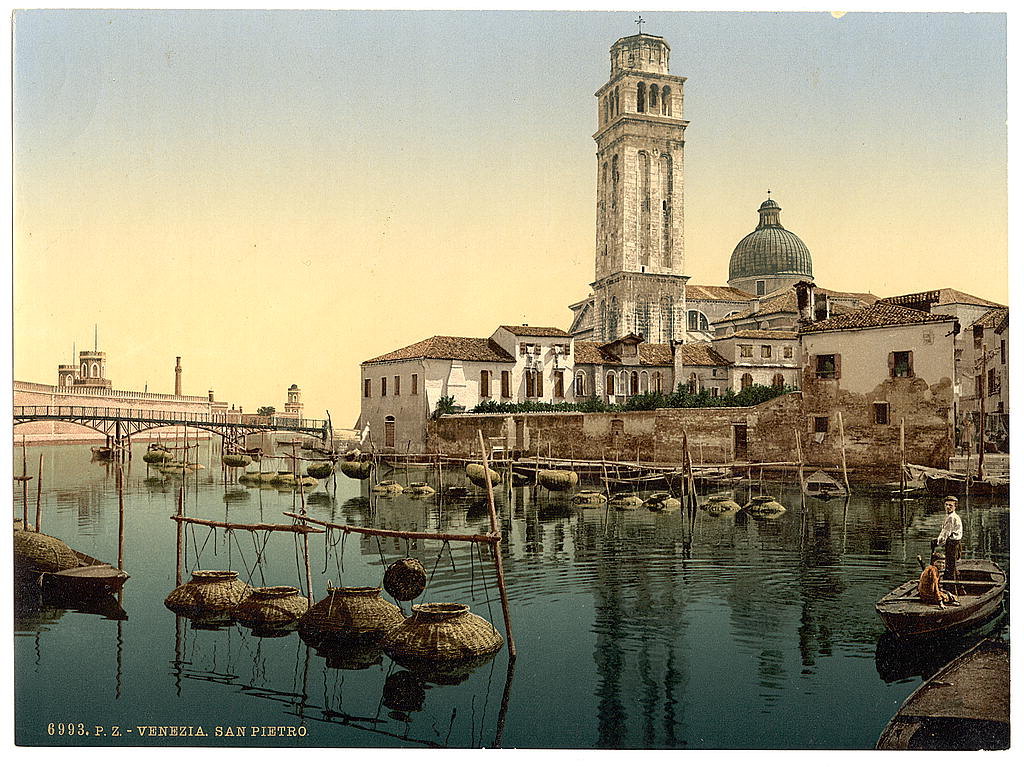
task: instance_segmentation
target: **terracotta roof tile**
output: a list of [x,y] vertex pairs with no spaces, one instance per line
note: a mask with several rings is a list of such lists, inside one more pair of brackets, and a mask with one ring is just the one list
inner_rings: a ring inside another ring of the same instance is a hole
[[673,366],[673,356],[670,344],[664,343],[643,343],[638,346],[639,357],[641,365],[650,366]]
[[618,364],[618,360],[608,354],[600,347],[603,345],[592,341],[576,341],[574,345],[574,364]]
[[682,365],[700,365],[716,367],[725,367],[729,365],[728,361],[717,352],[710,344],[704,343],[679,344],[676,348]]
[[767,329],[763,330],[753,329],[742,329],[722,336],[716,336],[714,340],[717,341],[732,338],[777,340],[797,340],[797,332],[795,331],[776,329]]
[[931,323],[936,322],[955,321],[954,317],[947,315],[938,315],[899,305],[880,301],[869,306],[805,326],[797,330],[799,334],[818,332]]
[[972,326],[979,326],[993,328],[997,330],[1008,322],[1009,308],[997,308],[991,310],[974,322]]
[[[605,348],[606,344],[600,344],[596,342],[578,341],[574,345],[574,364],[623,365],[622,361],[613,355]],[[669,367],[673,365],[672,350],[669,344],[642,343],[637,345],[639,361],[639,365],[654,367]]]
[[552,327],[533,326],[523,325],[503,325],[499,327],[508,331],[517,336],[548,337],[569,337],[568,332]]
[[942,288],[880,299],[887,303],[908,305],[925,303],[930,304],[941,304],[958,303],[981,306],[1002,307],[1002,304],[977,297],[952,288]]
[[433,336],[403,348],[366,360],[363,364],[412,359],[435,359],[473,361],[514,362],[515,358],[509,354],[491,339],[444,336]]
[[687,300],[715,300],[738,301],[746,301],[755,298],[755,296],[733,287],[727,286],[686,285],[686,292]]

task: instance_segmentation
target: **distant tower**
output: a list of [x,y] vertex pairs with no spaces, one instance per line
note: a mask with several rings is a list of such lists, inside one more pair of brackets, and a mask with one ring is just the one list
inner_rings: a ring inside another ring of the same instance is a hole
[[69,388],[74,385],[78,372],[77,366],[73,364],[58,364],[57,386],[63,388]]
[[670,47],[662,37],[642,33],[619,39],[611,48],[611,72],[609,81],[595,94],[598,100],[597,162],[598,166],[594,300],[594,340],[609,341],[634,331],[650,342],[666,343],[684,335],[681,320],[685,315],[685,293],[683,225],[683,165],[684,131],[688,124],[683,118],[683,86],[686,78],[669,74]]
[[286,397],[286,402],[284,408],[286,414],[301,419],[303,412],[303,404],[301,400],[301,391],[297,384],[292,384],[288,389]]
[[808,249],[799,236],[781,226],[780,218],[781,208],[770,196],[758,208],[759,222],[754,231],[742,238],[736,246],[730,259],[728,285],[758,296],[765,295],[783,287],[787,287],[802,281],[813,282],[812,258]]
[[105,363],[105,353],[97,350],[90,351],[80,351],[76,378],[74,384],[78,386],[85,386],[111,389],[111,381],[106,378]]
[[177,396],[181,396],[182,392],[182,377],[181,356],[176,356],[174,393]]

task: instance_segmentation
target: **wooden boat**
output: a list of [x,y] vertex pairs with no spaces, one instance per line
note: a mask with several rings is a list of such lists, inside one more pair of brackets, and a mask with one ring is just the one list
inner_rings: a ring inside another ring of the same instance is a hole
[[961,474],[937,470],[933,470],[924,473],[924,483],[929,494],[936,496],[954,495],[961,496],[965,495],[1004,498],[1009,497],[1010,489],[1010,481],[1008,477],[994,476],[980,480]]
[[1006,582],[1006,575],[995,563],[988,560],[961,560],[958,566],[958,579],[956,583],[941,582],[944,590],[964,592],[957,596],[960,605],[947,605],[941,608],[937,605],[923,602],[918,595],[918,578],[908,581],[887,594],[876,605],[876,610],[887,628],[902,637],[916,637],[943,631],[965,629],[987,621],[1001,608]]
[[876,748],[890,750],[950,750],[1009,749],[1009,646],[1007,642],[986,638],[945,666],[913,692],[904,702],[880,735]]
[[843,484],[821,471],[817,471],[804,479],[804,494],[810,496],[826,500],[839,497],[843,497],[847,495],[847,490]]
[[91,446],[92,457],[96,460],[112,460],[115,456],[115,452],[113,448],[105,446]]
[[54,572],[43,572],[38,575],[38,583],[43,590],[71,597],[76,596],[93,597],[114,592],[130,577],[126,572],[81,552],[72,550],[79,559],[79,566]]

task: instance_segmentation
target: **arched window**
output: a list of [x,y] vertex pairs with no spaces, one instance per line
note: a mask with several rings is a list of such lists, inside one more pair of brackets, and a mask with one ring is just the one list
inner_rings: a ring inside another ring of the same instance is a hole
[[608,327],[607,340],[613,340],[618,337],[620,318],[617,297],[613,296],[611,299],[610,306]]
[[395,447],[395,431],[396,425],[394,416],[386,416],[384,420],[384,439],[385,447]]
[[656,113],[658,108],[659,87],[655,84],[650,85],[650,92],[649,105],[652,113]]
[[662,261],[665,266],[671,266],[672,246],[672,229],[671,225],[673,196],[673,169],[671,156],[663,153],[659,159],[660,169],[662,232],[661,239]]
[[663,393],[663,374],[659,371],[652,374],[653,390],[658,393]]
[[637,203],[638,236],[640,252],[639,259],[641,265],[648,265],[650,261],[651,238],[650,234],[651,182],[651,162],[650,155],[645,151],[639,151],[638,157],[636,199]]
[[636,111],[640,113],[645,112],[646,87],[644,83],[640,82],[637,86],[636,102]]
[[615,115],[619,114],[620,110],[619,90],[618,86],[614,89],[613,100],[613,112]]
[[100,377],[99,368],[98,363],[92,363],[92,377],[96,378]]
[[619,179],[618,154],[612,156],[611,173],[611,207],[613,210],[617,208],[618,186]]
[[615,376],[614,372],[608,372],[606,379],[606,396],[610,398],[615,395]]
[[575,378],[574,393],[576,397],[583,397],[587,396],[586,385],[586,374],[582,371],[577,371]]
[[689,377],[687,386],[689,393],[694,394],[698,393],[699,387],[698,377],[696,372],[692,372]]
[[664,86],[662,90],[662,102],[661,107],[663,115],[672,116],[671,101],[671,90],[668,86]]
[[741,390],[751,387],[753,383],[752,377],[750,373],[744,373],[741,379]]
[[618,389],[624,395],[630,392],[629,377],[629,373],[626,371],[621,371],[619,378],[619,385]]
[[707,318],[702,312],[695,310],[691,310],[687,312],[687,324],[688,330],[708,330],[708,322]]
[[637,334],[643,336],[645,340],[649,337],[650,327],[650,311],[648,299],[641,297],[637,299],[635,313],[635,326]]
[[784,376],[780,373],[776,373],[772,379],[772,387],[780,389],[785,386]]
[[650,392],[649,385],[649,377],[647,371],[642,371],[640,375],[640,393],[646,394]]
[[73,384],[73,378],[71,375],[67,375],[64,380],[64,383],[65,387],[71,387]]
[[635,395],[639,394],[639,376],[637,371],[632,371],[630,375],[630,394]]
[[81,374],[83,378],[87,378],[88,376],[88,364],[83,362],[81,366]]

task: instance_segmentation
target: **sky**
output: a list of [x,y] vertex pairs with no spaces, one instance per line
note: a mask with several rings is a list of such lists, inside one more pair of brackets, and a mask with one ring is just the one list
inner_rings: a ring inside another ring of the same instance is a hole
[[[174,356],[182,356],[184,393],[215,395],[250,412],[267,403],[282,410],[288,385],[300,385],[308,418],[330,414],[336,427],[352,426],[358,416],[361,361],[436,334],[486,337],[502,324],[570,326],[569,304],[587,296],[594,272],[596,90],[608,80],[610,44],[636,32],[634,12],[29,11],[15,13],[13,52],[13,372],[16,379],[55,384],[57,366],[93,344],[95,326],[114,388],[173,392]],[[671,47],[671,72],[685,77],[685,272],[694,284],[725,285],[732,248],[754,227],[767,190],[782,207],[781,222],[808,244],[818,286],[885,296],[945,287],[1008,303],[1006,18],[1000,14],[927,13],[679,13],[645,12],[644,32],[664,36]]]

